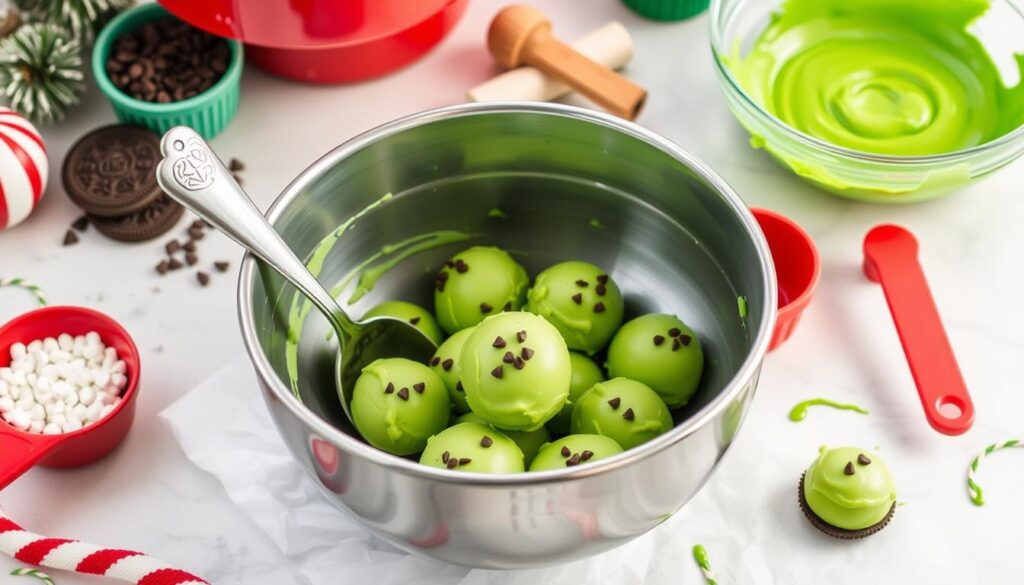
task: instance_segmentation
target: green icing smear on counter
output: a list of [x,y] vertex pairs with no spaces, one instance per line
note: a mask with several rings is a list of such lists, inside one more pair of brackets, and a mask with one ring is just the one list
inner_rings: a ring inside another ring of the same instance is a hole
[[[990,0],[786,0],[744,57],[740,52],[740,40],[725,62],[747,94],[764,109],[795,129],[838,146],[868,153],[902,156],[919,156],[949,153],[993,141],[1024,124],[1024,82],[1007,88],[988,50],[967,28],[990,9]],[[1016,55],[1017,65],[1024,78],[1024,55]]]
[[820,398],[814,398],[796,404],[790,411],[788,417],[790,421],[795,422],[803,421],[807,416],[809,407],[814,406],[828,406],[836,409],[853,411],[863,414],[869,414],[869,411],[859,406],[852,404],[843,404],[828,399]]

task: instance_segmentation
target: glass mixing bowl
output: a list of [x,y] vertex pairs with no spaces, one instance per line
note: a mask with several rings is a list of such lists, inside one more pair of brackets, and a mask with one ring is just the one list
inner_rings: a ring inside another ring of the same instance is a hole
[[[1015,160],[1024,152],[1024,126],[987,143],[954,152],[924,156],[898,156],[866,153],[835,145],[801,132],[777,118],[749,97],[727,65],[729,60],[747,55],[755,41],[768,25],[773,14],[783,5],[783,0],[714,0],[710,10],[712,51],[721,85],[733,114],[750,134],[752,147],[765,150],[784,166],[806,180],[830,192],[853,199],[888,203],[921,201],[953,192]],[[990,10],[969,28],[985,47],[998,67],[1004,83],[1012,87],[1019,82],[1018,55],[1024,54],[1024,13],[1014,0],[992,0]]]

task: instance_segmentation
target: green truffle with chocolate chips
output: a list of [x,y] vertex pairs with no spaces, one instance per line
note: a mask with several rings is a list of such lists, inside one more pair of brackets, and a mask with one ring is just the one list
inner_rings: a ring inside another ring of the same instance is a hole
[[428,363],[433,370],[442,380],[448,389],[451,402],[455,411],[461,413],[469,412],[469,408],[461,379],[462,372],[460,354],[465,342],[474,329],[468,328],[457,332],[442,343]]
[[461,423],[450,427],[430,438],[420,458],[420,464],[457,471],[488,473],[516,473],[525,471],[523,455],[516,443],[503,433],[487,425],[475,423]]
[[[551,436],[547,428],[543,426],[533,431],[510,431],[506,430],[502,432],[516,443],[523,455],[525,467],[529,467],[534,458],[543,445],[547,444],[551,440]],[[484,419],[474,413],[470,412],[457,417],[454,422],[455,424],[464,423],[471,423],[488,424]]]
[[468,403],[472,411],[493,425],[502,429],[528,431],[537,429],[559,412],[567,399],[571,378],[571,369],[569,352],[562,337],[552,325],[539,316],[524,312],[507,312],[489,317],[477,326],[465,343],[460,356],[463,383]]
[[523,306],[529,281],[528,272],[505,251],[495,247],[476,246],[458,253],[446,262],[435,278],[435,310],[440,326],[449,334],[476,325],[489,316],[505,311],[517,311]]
[[612,439],[605,436],[593,434],[577,434],[568,436],[543,446],[538,454],[529,466],[529,472],[562,469],[593,462],[622,453],[623,449]]
[[602,268],[589,263],[578,261],[565,261],[550,267],[538,274],[533,287],[527,293],[527,311],[540,315],[553,324],[563,336],[569,348],[592,355],[604,348],[622,323],[624,308],[623,296],[618,286]]
[[547,427],[552,433],[565,435],[569,433],[573,407],[580,396],[598,382],[605,380],[605,375],[597,364],[587,356],[578,352],[570,352],[570,359],[572,374],[568,399],[566,403],[557,415],[547,422]]
[[814,526],[830,536],[845,539],[863,538],[884,528],[895,511],[896,494],[895,485],[889,470],[877,455],[862,449],[850,447],[831,449],[821,446],[818,457],[809,467],[801,479],[799,489],[799,503],[805,515]]
[[364,368],[354,387],[351,405],[353,423],[364,439],[374,447],[396,455],[411,455],[424,450],[428,438],[440,432],[447,426],[450,410],[448,392],[442,380],[428,366],[403,358],[387,358],[374,361]]
[[624,449],[630,449],[648,441],[670,430],[673,426],[673,421],[668,409],[657,394],[649,387],[639,382],[624,378],[617,378],[595,385],[580,397],[573,411],[571,426],[573,434],[597,434],[609,437]]
[[686,405],[697,389],[704,369],[704,356],[700,340],[693,330],[674,315],[664,314],[646,314],[625,323],[615,335],[609,347],[606,366],[611,377],[625,377],[643,383],[655,391],[669,408],[677,408]]
[[403,301],[385,301],[373,307],[362,316],[364,320],[376,317],[386,316],[409,322],[426,335],[436,345],[441,344],[445,337],[443,332],[432,314],[418,305]]

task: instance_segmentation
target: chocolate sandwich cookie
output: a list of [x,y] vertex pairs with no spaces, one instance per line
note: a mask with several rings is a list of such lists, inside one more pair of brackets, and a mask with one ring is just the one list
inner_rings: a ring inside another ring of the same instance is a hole
[[184,207],[165,194],[161,192],[153,203],[134,213],[120,217],[106,218],[90,216],[91,221],[99,232],[113,239],[124,242],[140,242],[155,238],[167,232],[180,220],[184,213]]
[[114,218],[129,215],[141,210],[156,200],[162,193],[157,183],[155,170],[161,158],[158,135],[143,128],[126,125],[112,125],[97,129],[80,138],[70,149],[65,159],[62,171],[62,179],[65,190],[72,201],[93,217]]

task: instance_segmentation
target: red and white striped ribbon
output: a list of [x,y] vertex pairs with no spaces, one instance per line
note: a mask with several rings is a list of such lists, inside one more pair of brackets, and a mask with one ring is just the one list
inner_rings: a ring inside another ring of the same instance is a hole
[[77,541],[65,539],[49,538],[28,532],[12,521],[0,507],[0,551],[24,563],[85,574],[102,576],[140,585],[210,585],[207,581],[141,553],[126,550],[108,549]]

